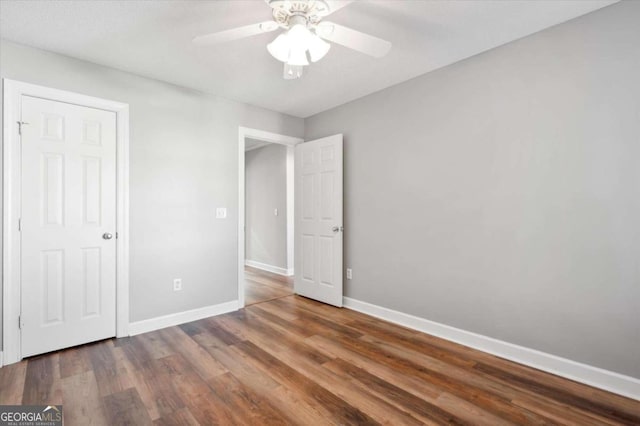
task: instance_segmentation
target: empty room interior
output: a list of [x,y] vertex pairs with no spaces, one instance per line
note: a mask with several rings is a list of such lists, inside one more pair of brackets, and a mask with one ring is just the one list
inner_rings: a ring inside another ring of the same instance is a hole
[[376,425],[461,424],[480,425],[640,425],[640,0],[0,0],[2,263],[0,306],[0,425]]

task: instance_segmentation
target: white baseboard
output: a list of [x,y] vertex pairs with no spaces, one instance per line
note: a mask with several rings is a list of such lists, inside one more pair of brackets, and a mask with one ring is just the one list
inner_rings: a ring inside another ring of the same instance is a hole
[[350,298],[344,297],[343,305],[347,308],[416,330],[476,349],[522,364],[633,399],[640,400],[640,379],[624,375],[521,346],[453,327],[404,313]]
[[129,326],[129,334],[131,336],[181,324],[197,320],[238,310],[238,300],[233,301],[182,312],[144,320],[130,323]]
[[293,269],[287,269],[274,266],[254,261],[250,260],[245,260],[245,265],[248,266],[277,274],[285,276],[293,276],[294,274]]

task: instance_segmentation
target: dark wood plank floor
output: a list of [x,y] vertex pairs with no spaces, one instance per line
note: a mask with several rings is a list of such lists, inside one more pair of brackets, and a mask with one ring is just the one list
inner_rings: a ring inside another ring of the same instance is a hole
[[293,294],[293,277],[287,277],[275,274],[251,267],[245,267],[245,305],[247,306],[291,295]]
[[640,424],[640,403],[526,367],[427,335],[400,327],[345,309],[338,309],[296,296],[287,296],[251,306],[236,312],[124,339],[114,339],[37,357],[0,369],[0,404],[64,404],[65,425],[136,425],[289,424],[312,425],[335,424],[469,424],[492,425],[519,424],[573,424],[577,425]]

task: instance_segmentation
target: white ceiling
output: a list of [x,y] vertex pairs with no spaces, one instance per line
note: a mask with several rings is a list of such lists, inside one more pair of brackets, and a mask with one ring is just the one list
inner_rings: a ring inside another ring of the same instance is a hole
[[195,47],[190,40],[195,36],[271,19],[271,10],[263,0],[131,1],[102,0],[52,1],[30,1],[0,0],[0,38],[33,46],[296,116],[306,117],[347,102],[611,4],[617,0],[485,0],[481,1],[359,0],[339,10],[327,19],[391,41],[394,47],[385,58],[375,59],[335,44],[323,60],[308,67],[302,80],[286,81],[282,79],[282,64],[270,56],[265,47],[278,33],[265,34],[212,47]]

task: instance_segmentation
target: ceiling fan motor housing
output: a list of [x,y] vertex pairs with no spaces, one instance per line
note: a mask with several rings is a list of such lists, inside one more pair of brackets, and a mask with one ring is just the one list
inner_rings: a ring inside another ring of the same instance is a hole
[[[330,9],[327,3],[323,0],[265,0],[269,6],[273,9],[273,18],[281,27],[288,28],[294,24],[302,23],[299,17],[305,18],[305,24],[316,24],[325,16],[330,13]],[[293,17],[297,22],[292,22]]]

